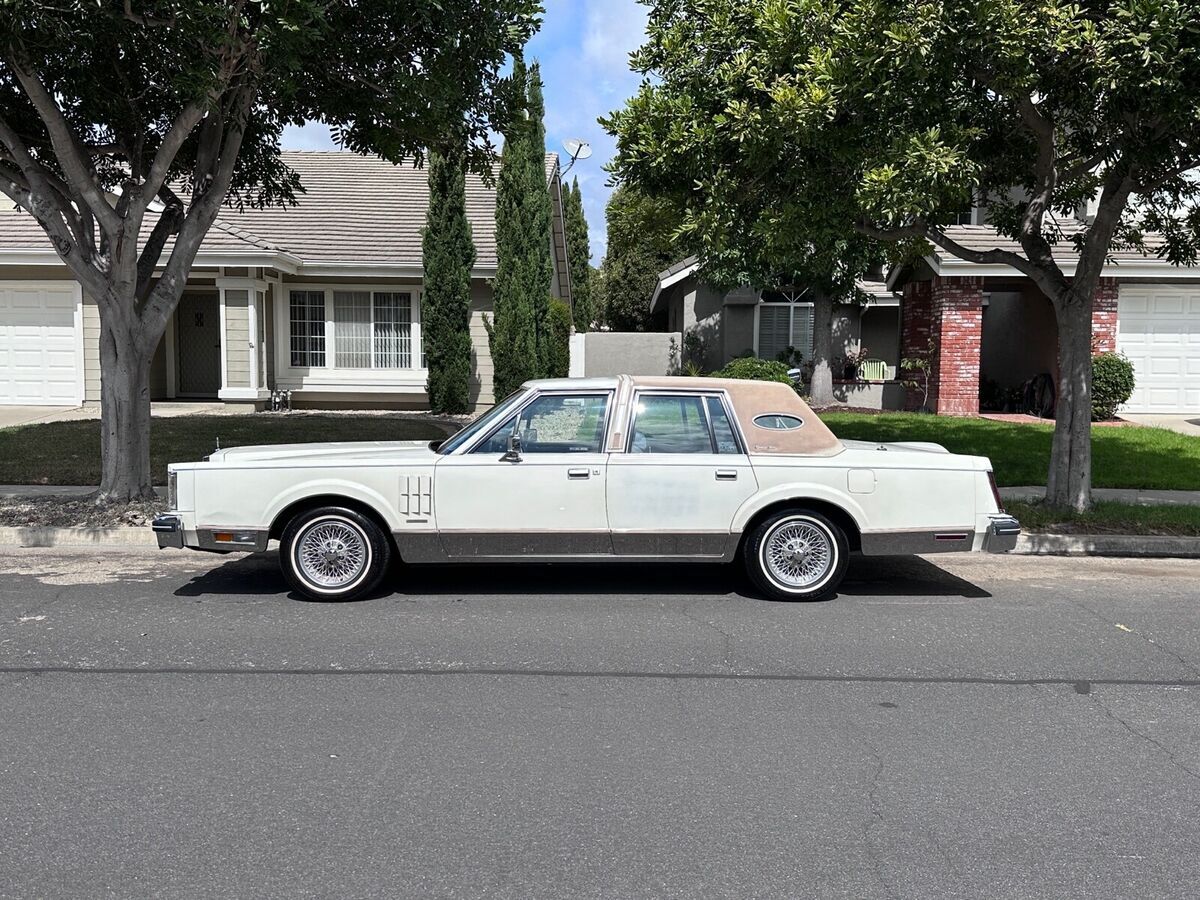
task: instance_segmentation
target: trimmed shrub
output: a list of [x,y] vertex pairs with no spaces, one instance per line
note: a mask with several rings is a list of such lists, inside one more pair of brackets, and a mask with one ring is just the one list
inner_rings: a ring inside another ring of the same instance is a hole
[[549,323],[550,329],[548,351],[549,370],[546,376],[557,378],[568,377],[570,361],[570,340],[572,324],[572,313],[570,307],[561,299],[551,298],[549,302]]
[[792,381],[788,374],[788,368],[784,363],[774,360],[766,360],[752,357],[733,359],[722,369],[711,374],[715,377],[778,382],[791,385]]
[[1114,418],[1118,407],[1127,401],[1132,394],[1135,384],[1134,366],[1123,353],[1105,352],[1094,356],[1092,360],[1092,421],[1101,421]]

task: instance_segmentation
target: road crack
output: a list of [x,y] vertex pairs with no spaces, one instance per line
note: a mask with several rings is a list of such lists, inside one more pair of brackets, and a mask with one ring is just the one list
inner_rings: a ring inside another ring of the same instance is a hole
[[1183,763],[1172,749],[1148,734],[1136,728],[1123,718],[1115,713],[1097,694],[1090,694],[1092,700],[1110,720],[1114,721],[1130,734],[1150,744],[1166,757],[1172,765],[1193,779],[1200,780],[1200,773]]

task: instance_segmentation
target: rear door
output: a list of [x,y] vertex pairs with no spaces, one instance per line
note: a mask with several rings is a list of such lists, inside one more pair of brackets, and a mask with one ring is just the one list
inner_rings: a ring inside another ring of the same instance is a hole
[[740,505],[758,490],[755,475],[733,419],[727,396],[723,392],[638,390],[633,397],[625,451],[611,454],[608,473],[608,514],[615,554],[623,556],[721,558],[728,548],[733,517]]

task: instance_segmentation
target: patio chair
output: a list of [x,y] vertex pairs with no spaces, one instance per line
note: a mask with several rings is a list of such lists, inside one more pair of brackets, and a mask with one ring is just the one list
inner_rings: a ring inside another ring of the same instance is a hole
[[887,380],[887,365],[885,361],[878,359],[867,359],[860,364],[859,369],[859,376],[861,380],[868,381],[882,381]]

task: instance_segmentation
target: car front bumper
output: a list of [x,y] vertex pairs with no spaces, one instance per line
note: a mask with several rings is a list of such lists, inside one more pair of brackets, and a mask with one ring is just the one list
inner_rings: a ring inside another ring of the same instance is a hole
[[166,514],[155,516],[151,526],[157,538],[159,549],[169,547],[182,549],[185,545],[184,538],[184,529],[182,520],[179,516]]
[[982,551],[996,553],[1008,552],[1014,549],[1021,531],[1020,522],[1011,516],[1005,515],[991,516],[989,525],[984,537]]

